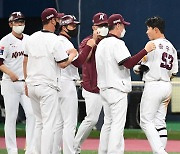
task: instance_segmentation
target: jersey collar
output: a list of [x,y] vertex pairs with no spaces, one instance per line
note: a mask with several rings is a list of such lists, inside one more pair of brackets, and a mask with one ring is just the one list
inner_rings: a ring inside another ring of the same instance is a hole
[[47,30],[42,29],[41,32],[44,32],[49,33],[47,32],[51,33],[53,33]]
[[120,38],[113,34],[109,33],[108,36],[109,37],[114,37],[118,39],[120,39]]

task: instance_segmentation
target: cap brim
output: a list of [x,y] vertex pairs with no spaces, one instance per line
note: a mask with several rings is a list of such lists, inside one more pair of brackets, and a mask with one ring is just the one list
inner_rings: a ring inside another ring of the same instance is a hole
[[76,21],[72,22],[75,24],[80,24],[80,22]]
[[25,18],[13,18],[15,19],[8,21],[11,22],[21,20],[25,20]]
[[108,24],[108,21],[102,21],[98,23],[94,23],[94,26],[96,26],[104,24]]
[[124,21],[123,24],[126,25],[130,25],[130,22],[128,22]]

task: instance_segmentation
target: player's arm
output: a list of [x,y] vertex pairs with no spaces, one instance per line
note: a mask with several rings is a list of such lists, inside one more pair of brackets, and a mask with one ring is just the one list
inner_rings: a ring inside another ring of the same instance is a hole
[[120,63],[119,64],[119,65],[123,65],[127,68],[129,69],[134,67],[144,56],[148,54],[148,52],[150,52],[156,48],[154,42],[153,44],[150,40],[145,46],[145,48],[143,49],[135,55],[126,59]]
[[68,55],[70,55],[66,58],[62,60],[57,62],[59,67],[61,68],[65,68],[66,67],[70,64],[71,64],[71,63],[75,57],[76,57],[78,53],[76,49],[70,49],[72,50],[68,50]]
[[80,45],[79,48],[79,54],[78,58],[74,61],[73,60],[72,64],[77,67],[81,67],[84,62],[89,61],[87,60],[91,57],[93,50],[96,46],[96,40],[94,38],[88,39],[90,38],[83,40]]
[[14,73],[8,68],[7,69],[6,65],[4,65],[3,61],[5,60],[2,58],[0,58],[0,70],[4,73],[8,75],[13,82],[17,81],[18,80],[18,76]]
[[26,55],[24,55],[23,63],[23,67],[24,79],[28,78],[27,77],[27,68],[28,56]]
[[[23,67],[24,79],[28,78],[27,77],[27,68],[28,56],[26,55],[24,55],[23,63]],[[28,89],[26,83],[25,85],[24,89],[25,87],[25,93],[27,97],[28,95]]]

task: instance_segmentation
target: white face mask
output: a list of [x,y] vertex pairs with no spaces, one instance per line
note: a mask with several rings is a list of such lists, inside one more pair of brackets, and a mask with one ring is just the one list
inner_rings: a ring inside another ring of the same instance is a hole
[[120,38],[123,38],[126,32],[126,30],[124,28],[123,31],[121,33]]
[[12,28],[14,32],[17,32],[15,33],[20,34],[24,31],[25,25],[21,26],[13,26],[13,28]]
[[109,29],[108,28],[103,26],[104,27],[101,27],[97,28],[97,31],[98,35],[103,36],[107,36],[107,35],[109,31]]

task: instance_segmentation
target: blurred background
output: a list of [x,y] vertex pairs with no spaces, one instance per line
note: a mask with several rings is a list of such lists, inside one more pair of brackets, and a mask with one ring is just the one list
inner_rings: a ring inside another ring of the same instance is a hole
[[[179,56],[180,50],[180,27],[179,29],[180,21],[179,19],[180,15],[179,7],[180,9],[180,0],[112,0],[54,0],[0,0],[0,39],[11,31],[8,25],[8,18],[11,13],[15,11],[21,11],[25,15],[26,19],[26,27],[24,33],[28,34],[30,35],[36,31],[40,30],[42,28],[40,16],[43,10],[48,7],[52,7],[56,8],[59,12],[63,12],[66,14],[71,14],[75,15],[77,19],[81,22],[78,38],[73,40],[75,47],[78,48],[78,44],[82,41],[83,38],[92,33],[92,19],[93,15],[99,12],[104,12],[109,16],[114,13],[118,13],[122,14],[125,19],[132,24],[126,28],[127,33],[123,39],[128,47],[132,55],[136,54],[140,50],[142,49],[148,40],[146,33],[146,29],[145,22],[147,18],[154,16],[160,16],[165,19],[166,23],[166,27],[165,34],[167,39],[170,40],[177,50]],[[126,126],[126,128],[139,128],[138,122],[139,112],[139,104],[143,88],[143,84],[140,82],[135,82],[133,85],[133,91],[129,95],[129,105]],[[170,104],[168,108],[167,122],[177,124],[180,120],[180,99],[179,94],[180,90],[179,81],[179,73],[178,76],[174,81],[177,83],[173,85],[173,97]],[[81,87],[77,85],[79,100],[79,114],[78,121],[81,122],[85,115],[85,107],[83,99],[81,95]],[[3,123],[4,119],[4,110],[3,99],[1,95],[0,100],[0,122]],[[24,114],[20,105],[20,109],[18,118],[18,122],[21,123],[25,120]],[[101,128],[103,121],[103,113],[102,111],[99,121],[97,125],[97,129]],[[140,77],[131,72],[133,82],[134,81],[140,81]],[[180,126],[174,126],[179,130],[180,130]]]

